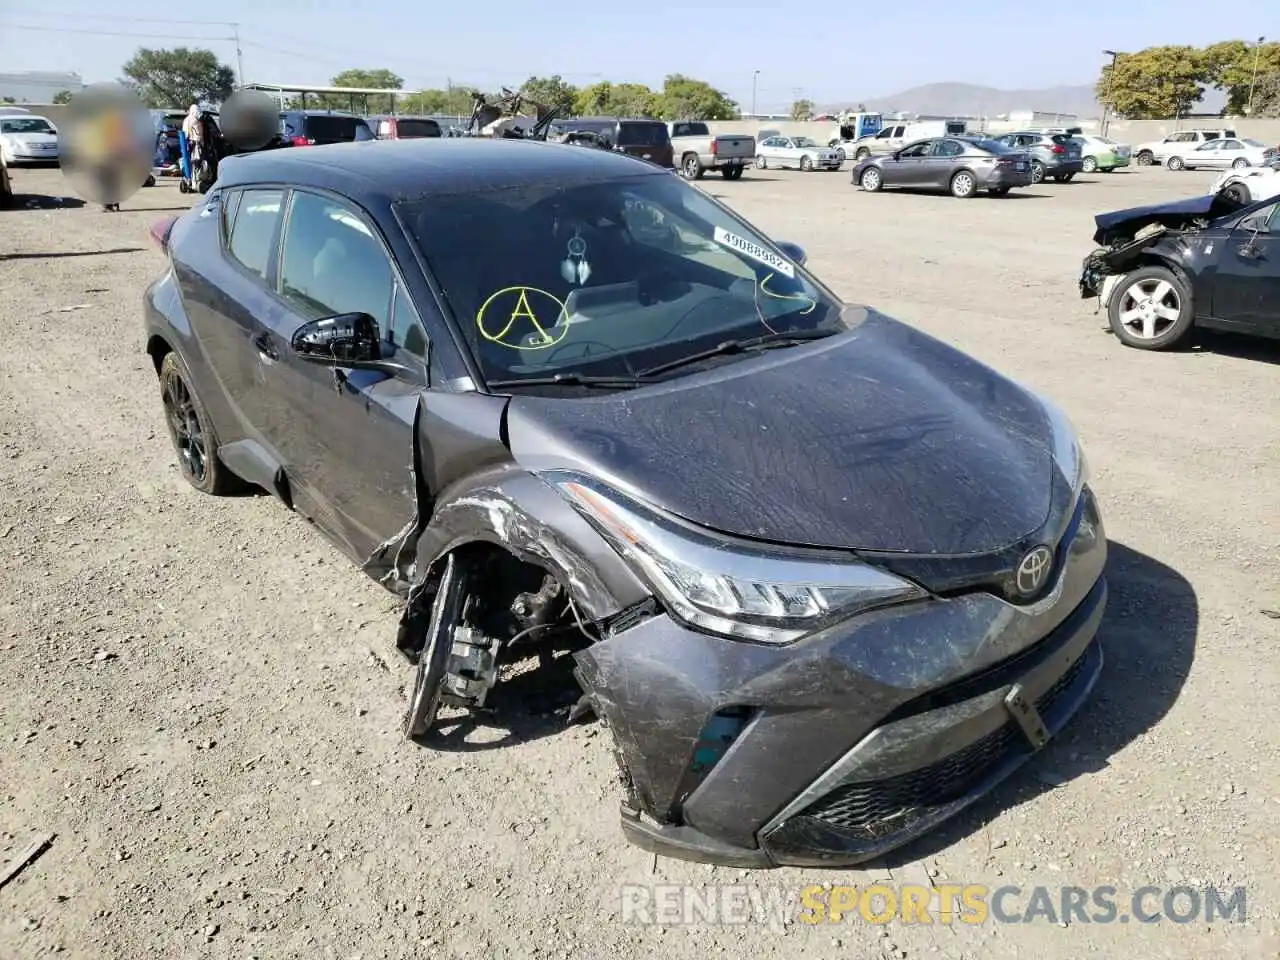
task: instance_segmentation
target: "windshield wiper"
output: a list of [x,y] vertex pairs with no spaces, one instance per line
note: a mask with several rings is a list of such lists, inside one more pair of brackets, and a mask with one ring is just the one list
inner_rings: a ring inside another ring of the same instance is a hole
[[610,389],[631,389],[644,385],[640,377],[620,377],[587,375],[568,372],[545,376],[491,380],[486,383],[491,388],[526,386],[579,386]]
[[807,341],[822,339],[832,335],[837,331],[825,330],[795,330],[775,332],[751,338],[727,340],[712,348],[638,371],[637,377],[647,378],[718,356],[794,346]]

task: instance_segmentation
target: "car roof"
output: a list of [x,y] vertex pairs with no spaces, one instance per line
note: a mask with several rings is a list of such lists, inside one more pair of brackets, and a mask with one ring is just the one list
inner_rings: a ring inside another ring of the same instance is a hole
[[272,183],[331,190],[361,201],[392,203],[401,200],[546,183],[619,179],[640,176],[668,176],[669,172],[646,161],[619,153],[583,150],[571,145],[503,138],[458,137],[375,141],[334,144],[294,150],[269,150],[227,158],[220,166],[218,181],[220,188]]

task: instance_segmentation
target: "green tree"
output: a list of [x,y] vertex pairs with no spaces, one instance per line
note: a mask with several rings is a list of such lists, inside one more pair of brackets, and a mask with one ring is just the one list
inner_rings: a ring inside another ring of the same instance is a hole
[[564,81],[559,74],[546,78],[530,76],[521,87],[521,92],[532,101],[553,109],[560,115],[566,115],[572,112],[579,93],[578,89]]
[[53,104],[70,104],[73,94],[68,90],[62,90],[55,94],[52,100]]
[[[1236,115],[1245,113],[1248,107],[1250,88],[1254,81],[1255,67],[1259,78],[1273,71],[1280,70],[1280,43],[1275,42],[1261,45],[1247,43],[1241,39],[1215,43],[1204,50],[1209,83],[1222,89],[1227,95],[1226,113]],[[1255,89],[1255,113],[1256,109],[1256,93]]]
[[[336,87],[401,90],[404,79],[387,69],[364,69],[354,68],[345,70],[331,78],[330,85]],[[373,114],[391,112],[391,97],[387,95],[371,95],[357,97],[356,108]],[[326,95],[315,99],[308,97],[309,105],[317,101],[320,106],[338,110],[351,109],[351,98],[340,95]]]
[[183,108],[195,102],[220,103],[229,97],[234,87],[234,73],[230,67],[219,62],[213,51],[183,47],[168,49],[144,48],[138,49],[132,58],[123,65],[124,83],[133,87],[148,107]]
[[1114,69],[1108,63],[1103,69],[1095,88],[1099,100],[1111,100],[1117,113],[1136,119],[1180,117],[1202,99],[1206,84],[1210,82],[1213,69],[1203,50],[1188,46],[1161,46],[1125,54],[1117,58]]
[[643,118],[656,118],[661,116],[661,97],[645,85],[632,83],[613,84],[608,82],[600,82],[583,89],[578,93],[573,106],[574,114],[580,116],[609,116]]
[[808,99],[801,99],[793,102],[790,109],[790,119],[794,121],[806,121],[811,119],[814,114],[814,106],[812,101]]
[[1253,92],[1253,108],[1251,116],[1259,118],[1280,119],[1280,69],[1263,75],[1261,68]]
[[666,77],[661,97],[661,116],[666,119],[734,120],[739,118],[739,105],[722,92],[705,82],[679,74],[673,74]]

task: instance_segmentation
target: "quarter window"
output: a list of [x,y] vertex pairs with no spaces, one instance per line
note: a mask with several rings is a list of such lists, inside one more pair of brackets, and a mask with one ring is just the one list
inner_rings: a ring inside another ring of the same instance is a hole
[[228,250],[233,259],[245,268],[264,280],[268,278],[274,238],[283,200],[283,190],[243,190],[235,209],[230,212],[230,234],[228,242]]
[[392,268],[381,244],[364,220],[342,203],[314,194],[296,190],[290,207],[284,241],[281,274],[281,292],[305,315],[313,319],[345,313],[362,312],[373,317],[381,331],[388,332],[393,279]]
[[427,339],[420,320],[410,299],[402,284],[398,282],[395,285],[389,339],[395,346],[419,357],[426,357]]

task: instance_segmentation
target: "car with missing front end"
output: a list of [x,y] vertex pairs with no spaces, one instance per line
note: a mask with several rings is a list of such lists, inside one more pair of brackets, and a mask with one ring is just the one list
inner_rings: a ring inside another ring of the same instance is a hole
[[920,835],[993,788],[1066,724],[1100,675],[1107,541],[1076,433],[1058,406],[942,342],[870,308],[844,303],[807,268],[801,248],[773,240],[712,197],[640,158],[552,143],[446,138],[265,152],[226,160],[214,189],[190,212],[152,228],[166,267],[145,294],[145,343],[183,478],[211,495],[256,485],[311,521],[366,573],[403,599],[395,643],[413,669],[403,733],[424,745],[438,744],[460,713],[501,702],[511,671],[542,661],[544,680],[575,678],[563,702],[570,719],[598,719],[611,732],[623,784],[621,823],[631,841],[672,856],[747,866],[858,863]]
[[1086,256],[1078,283],[1082,298],[1095,298],[1107,314],[1111,330],[1126,345],[1148,350],[1170,349],[1189,343],[1195,327],[1266,337],[1280,337],[1280,196],[1244,203],[1237,191],[1229,189],[1170,203],[1132,208],[1096,215],[1095,250]]

